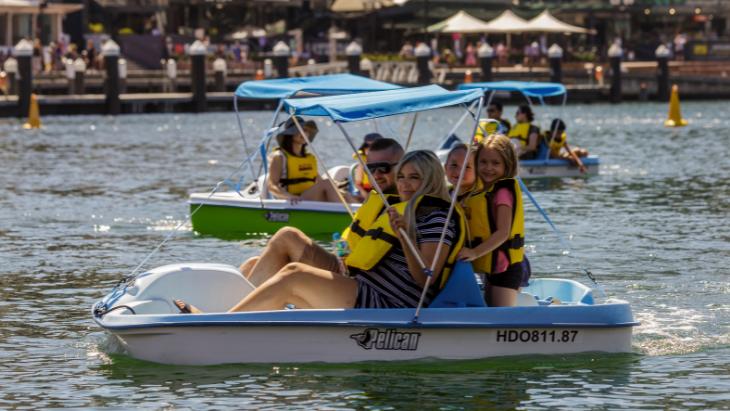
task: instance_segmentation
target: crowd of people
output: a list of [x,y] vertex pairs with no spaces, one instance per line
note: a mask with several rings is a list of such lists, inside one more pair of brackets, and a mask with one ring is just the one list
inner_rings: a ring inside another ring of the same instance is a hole
[[[261,255],[247,260],[238,268],[257,289],[231,308],[230,312],[280,310],[289,305],[307,309],[364,308],[416,308],[430,274],[432,279],[424,297],[425,307],[437,296],[457,261],[470,263],[485,285],[484,297],[489,307],[515,307],[518,293],[530,277],[529,264],[523,253],[525,233],[521,190],[517,178],[520,158],[530,158],[539,144],[549,145],[550,157],[564,158],[563,148],[576,155],[586,155],[585,150],[569,147],[565,140],[566,123],[556,118],[547,134],[541,134],[539,128],[531,124],[534,118],[529,106],[519,106],[514,126],[502,118],[502,104],[495,102],[488,107],[489,117],[497,121],[482,123],[474,145],[459,144],[452,147],[443,166],[434,152],[426,150],[406,152],[397,141],[374,133],[368,134],[359,150],[368,171],[355,173],[361,197],[343,191],[347,201],[363,203],[354,216],[352,223],[342,234],[352,251],[344,260],[327,250],[296,228],[286,226],[274,235]],[[270,194],[295,204],[301,201],[341,201],[334,185],[317,174],[316,158],[306,151],[306,144],[314,140],[318,130],[315,122],[292,117],[280,125],[276,148],[269,159],[271,170],[267,185]],[[175,302],[183,313],[200,313],[194,306],[179,300]],[[449,217],[452,197],[459,203]],[[436,267],[431,274],[421,264]],[[443,247],[438,247],[443,232]],[[374,190],[375,185],[384,196]]]

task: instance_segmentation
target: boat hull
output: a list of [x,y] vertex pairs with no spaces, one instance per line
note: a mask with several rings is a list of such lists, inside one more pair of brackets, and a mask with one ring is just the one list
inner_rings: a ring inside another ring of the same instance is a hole
[[[344,230],[352,220],[347,210],[343,204],[335,203],[303,202],[293,206],[288,201],[280,200],[266,200],[246,199],[238,197],[235,193],[224,193],[214,195],[208,202],[202,204],[209,194],[192,194],[189,201],[193,230],[200,233],[237,233],[254,235],[259,234],[273,234],[283,227],[290,226],[296,227],[308,234],[330,234]],[[354,212],[360,204],[349,205]]]
[[574,177],[581,177],[594,176],[599,174],[599,163],[598,158],[590,157],[584,159],[584,165],[588,174],[581,173],[577,166],[568,161],[562,160],[550,160],[546,165],[545,161],[537,160],[520,161],[520,167],[519,176],[523,179],[551,178]]
[[[146,328],[113,331],[130,355],[139,359],[160,363],[182,365],[208,365],[228,363],[307,363],[312,362],[345,363],[365,361],[403,361],[430,358],[454,360],[477,359],[501,356],[537,354],[571,354],[593,351],[616,353],[631,353],[632,327],[598,328],[543,327],[493,328],[433,328],[288,326],[198,326],[192,327]],[[369,337],[373,339],[364,343],[360,339]]]

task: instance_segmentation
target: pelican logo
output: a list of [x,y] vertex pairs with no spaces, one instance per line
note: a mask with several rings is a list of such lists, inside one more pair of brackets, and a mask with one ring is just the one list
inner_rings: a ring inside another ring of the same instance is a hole
[[368,350],[374,348],[377,350],[417,350],[419,339],[421,334],[417,333],[399,332],[395,329],[389,329],[382,331],[376,328],[367,328],[363,333],[350,335],[350,338],[354,339],[360,347]]
[[305,163],[303,164],[299,164],[299,171],[305,171],[312,170],[313,168],[311,163]]
[[263,215],[268,222],[281,222],[288,223],[289,221],[289,213],[288,213],[269,211]]

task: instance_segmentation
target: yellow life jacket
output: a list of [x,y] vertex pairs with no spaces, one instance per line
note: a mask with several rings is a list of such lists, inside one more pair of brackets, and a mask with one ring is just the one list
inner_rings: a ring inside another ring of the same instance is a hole
[[[476,143],[481,143],[485,136],[481,129],[489,135],[496,133],[498,129],[497,123],[491,122],[480,122],[480,127],[478,127],[475,137]],[[510,122],[504,119],[500,119],[499,121],[506,133],[509,133],[512,127]]]
[[[341,237],[347,240],[350,249],[354,250],[362,238],[371,227],[381,213],[385,210],[386,206],[384,205],[381,197],[373,190],[366,200],[356,212],[352,222],[349,227],[344,230]],[[385,196],[390,205],[400,203],[399,196],[387,194]]]
[[[363,187],[368,190],[372,189],[372,187],[369,182],[368,173],[364,170],[363,169],[362,183]],[[362,150],[358,151],[364,162],[365,163],[367,164],[367,157]],[[352,157],[357,160],[357,155],[353,153]],[[361,166],[363,165],[359,164],[357,165]]]
[[[345,266],[366,270],[371,270],[377,267],[389,254],[394,246],[400,245],[400,241],[390,226],[388,213],[382,213],[375,221],[345,261]],[[458,206],[453,209],[458,215],[459,223],[456,243],[452,246],[439,280],[439,288],[444,286],[456,262],[456,256],[464,244],[466,228],[462,210]],[[424,195],[417,199],[417,210],[422,207],[434,207],[448,210],[450,202],[434,196]],[[400,214],[404,214],[407,202],[401,202],[393,205]]]
[[286,161],[287,175],[286,179],[280,179],[279,184],[284,187],[289,193],[297,195],[302,193],[315,184],[317,174],[317,162],[315,157],[311,154],[305,151],[305,157],[299,157],[292,154],[280,147],[276,147],[274,151],[280,150],[284,155]]
[[510,138],[515,138],[519,139],[520,144],[524,147],[528,145],[529,141],[530,128],[535,127],[538,131],[539,136],[539,128],[535,126],[530,123],[517,123],[510,131],[507,136]]
[[507,188],[514,195],[515,202],[512,212],[512,221],[510,234],[508,240],[494,250],[473,261],[472,265],[475,272],[486,273],[494,272],[497,262],[497,255],[499,250],[505,251],[510,265],[521,262],[524,257],[524,215],[521,190],[518,181],[513,178],[506,178],[497,181],[488,189],[469,198],[465,210],[469,228],[469,238],[471,242],[470,248],[474,248],[486,240],[497,228],[493,216],[490,203],[490,198],[498,189]]
[[[567,140],[567,137],[565,133],[557,134],[557,132],[553,140],[552,134],[552,130],[548,130],[542,134],[544,143],[547,145],[550,144],[550,150],[554,155],[559,156]],[[552,139],[552,145],[550,143]]]

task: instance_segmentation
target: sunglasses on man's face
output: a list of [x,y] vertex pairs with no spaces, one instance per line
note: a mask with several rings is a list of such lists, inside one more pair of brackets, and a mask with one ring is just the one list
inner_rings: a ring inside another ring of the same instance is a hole
[[395,166],[399,163],[381,162],[375,162],[373,163],[368,163],[366,164],[369,171],[373,174],[377,171],[383,174],[387,174],[391,172],[393,166]]

